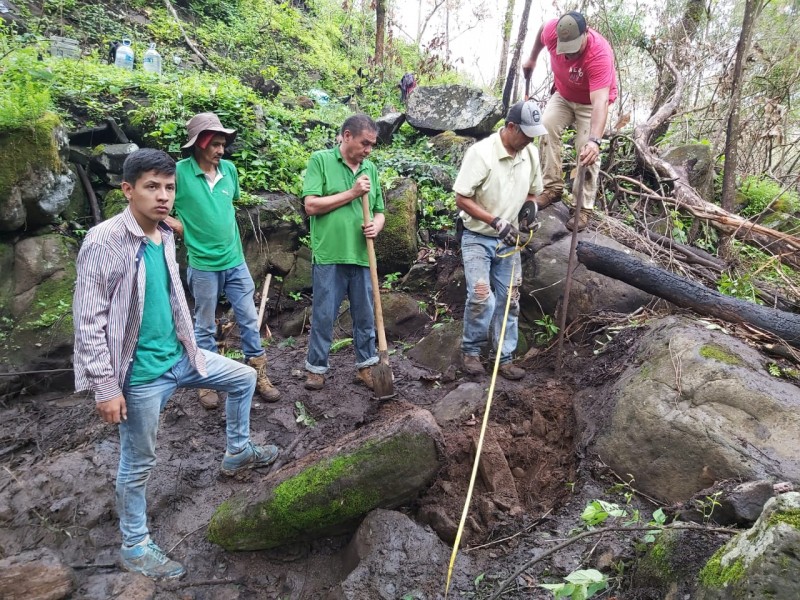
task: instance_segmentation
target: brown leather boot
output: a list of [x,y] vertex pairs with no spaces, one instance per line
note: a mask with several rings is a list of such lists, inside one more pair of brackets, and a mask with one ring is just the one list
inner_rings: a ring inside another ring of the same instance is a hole
[[374,384],[372,376],[371,367],[366,367],[358,369],[357,378],[358,380],[371,390],[374,390]]
[[541,210],[562,199],[562,189],[550,188],[546,188],[542,193],[535,197],[535,201],[539,210]]
[[578,215],[573,214],[566,223],[566,228],[571,231],[575,231],[575,227],[577,227],[577,231],[583,231],[587,227],[592,211],[587,209],[582,209]]
[[307,372],[306,381],[305,379],[304,387],[309,390],[321,390],[324,385],[324,375],[310,372]]
[[485,370],[482,364],[481,364],[479,356],[462,354],[462,358],[463,370],[468,374],[474,376],[485,375]]
[[267,362],[266,354],[262,354],[261,356],[250,358],[247,363],[256,370],[257,378],[256,389],[264,401],[269,402],[275,402],[279,399],[281,394],[272,384],[266,374]]
[[218,408],[220,401],[219,396],[215,390],[205,389],[198,389],[198,398],[201,405],[204,409],[211,410]]
[[506,379],[511,380],[518,380],[522,379],[525,375],[525,370],[509,362],[504,364],[500,365],[499,370],[499,374]]

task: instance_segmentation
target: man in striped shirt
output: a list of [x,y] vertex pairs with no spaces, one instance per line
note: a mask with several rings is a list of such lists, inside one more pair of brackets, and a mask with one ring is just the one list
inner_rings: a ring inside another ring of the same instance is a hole
[[131,154],[124,163],[122,189],[130,204],[121,214],[89,230],[77,258],[77,277],[74,301],[76,390],[94,390],[97,410],[103,421],[120,425],[120,457],[116,485],[116,499],[122,534],[121,567],[157,579],[179,578],[186,573],[183,566],[169,558],[150,538],[146,520],[145,484],[156,461],[155,445],[160,412],[177,387],[204,388],[227,391],[226,416],[226,450],[220,470],[228,476],[245,469],[266,466],[274,462],[279,450],[273,445],[258,447],[251,442],[249,432],[250,406],[256,383],[255,369],[197,347],[176,260],[173,231],[162,222],[172,209],[175,195],[175,162],[164,152],[144,148]]

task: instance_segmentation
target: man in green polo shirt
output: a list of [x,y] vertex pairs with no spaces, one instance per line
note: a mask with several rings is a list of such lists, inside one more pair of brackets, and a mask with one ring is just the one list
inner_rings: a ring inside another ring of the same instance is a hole
[[[182,148],[190,155],[177,163],[175,207],[177,219],[170,218],[167,222],[184,239],[188,252],[188,283],[195,302],[195,335],[200,348],[216,353],[216,309],[220,294],[224,292],[233,309],[240,332],[243,352],[249,365],[257,370],[257,390],[265,401],[272,402],[279,400],[280,394],[266,375],[267,361],[258,330],[254,296],[255,286],[245,261],[233,203],[240,195],[238,176],[234,164],[222,158],[225,148],[235,140],[236,130],[224,128],[215,113],[199,113],[187,123],[189,140]],[[219,396],[212,390],[199,390],[200,403],[208,410],[219,406]]]
[[[328,357],[333,335],[334,322],[344,296],[348,296],[353,325],[353,334],[358,379],[372,390],[373,384],[369,367],[378,362],[375,346],[374,312],[366,242],[366,238],[376,238],[384,226],[384,205],[376,167],[367,158],[376,142],[378,129],[376,123],[365,114],[357,114],[348,118],[342,126],[341,142],[338,147],[313,153],[307,167],[302,194],[306,212],[310,217],[311,240],[313,260],[313,300],[311,329],[305,366],[307,373],[305,389],[318,390],[324,386],[324,374],[329,370]],[[364,223],[361,197],[368,193],[371,217],[370,223]]]

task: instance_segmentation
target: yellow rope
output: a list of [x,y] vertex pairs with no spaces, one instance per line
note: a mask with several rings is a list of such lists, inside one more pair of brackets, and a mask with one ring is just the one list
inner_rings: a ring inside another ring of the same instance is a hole
[[[445,592],[445,600],[448,594],[453,570],[470,505],[477,473],[492,402],[496,380],[500,364],[501,353],[511,301],[514,276],[515,265],[512,261],[511,277],[509,283],[503,320],[497,347],[495,361],[488,392],[488,396],[481,428],[469,485],[465,502],[450,559],[448,568]],[[519,236],[512,251],[505,254],[498,254],[499,257],[504,258],[511,256],[524,248],[519,246]]]

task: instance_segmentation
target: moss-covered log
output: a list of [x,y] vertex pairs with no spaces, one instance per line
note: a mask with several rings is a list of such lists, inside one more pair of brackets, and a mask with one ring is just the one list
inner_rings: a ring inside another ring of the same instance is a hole
[[208,534],[210,540],[229,550],[251,550],[273,548],[293,542],[346,532],[355,529],[362,517],[375,508],[395,508],[413,499],[419,492],[430,484],[441,465],[440,456],[441,432],[429,411],[415,408],[372,427],[363,428],[340,439],[326,449],[313,453],[267,477],[256,491],[234,497],[221,505],[211,519]]

